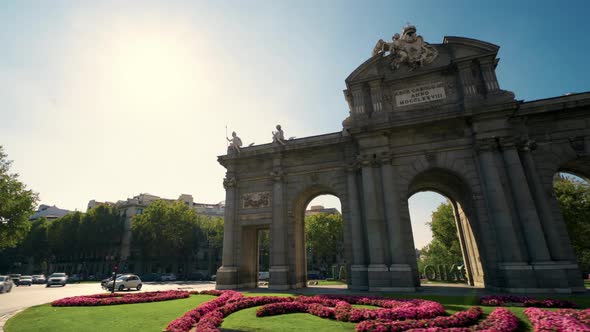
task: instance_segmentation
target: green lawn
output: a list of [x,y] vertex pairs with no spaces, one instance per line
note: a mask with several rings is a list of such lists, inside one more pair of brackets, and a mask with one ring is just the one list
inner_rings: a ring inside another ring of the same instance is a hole
[[200,295],[183,299],[150,303],[89,307],[52,307],[48,304],[31,307],[11,318],[3,328],[7,332],[68,331],[77,332],[82,331],[86,332],[97,331],[121,332],[134,331],[148,331],[161,332],[171,321],[204,302],[214,298],[214,296]]
[[[49,331],[82,331],[86,332],[99,331],[161,331],[172,320],[183,315],[187,311],[215,297],[204,295],[196,295],[186,299],[140,304],[93,307],[67,307],[53,308],[49,304],[33,307],[26,310],[9,320],[4,328],[6,332]],[[243,331],[272,332],[276,331],[353,332],[356,324],[324,319],[308,314],[290,314],[259,318],[255,316],[256,308],[250,308],[234,313],[225,319],[221,329],[225,331]],[[404,295],[391,295],[396,298],[421,298],[440,302],[451,313],[467,309],[477,304],[478,297],[473,295],[459,296],[420,296],[408,294]],[[520,318],[522,331],[531,331],[531,326],[523,312],[525,308],[521,307],[508,308]],[[556,296],[551,298],[571,299],[583,308],[590,307],[590,298],[586,296]],[[288,296],[291,294],[267,294],[245,293],[246,296]],[[486,314],[492,312],[496,307],[482,307]]]

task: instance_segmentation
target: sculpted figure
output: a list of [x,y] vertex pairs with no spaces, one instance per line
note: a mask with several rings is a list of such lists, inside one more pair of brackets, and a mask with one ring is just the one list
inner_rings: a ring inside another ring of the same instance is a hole
[[284,138],[284,133],[280,125],[277,125],[276,127],[277,131],[272,131],[273,139],[273,143],[278,143],[282,145],[285,145]]
[[432,62],[437,57],[438,53],[435,48],[431,47],[428,43],[424,42],[423,38],[416,33],[416,27],[408,24],[402,30],[401,36],[397,33],[392,37],[392,42],[386,42],[382,40],[378,41],[373,51],[373,55],[386,52],[389,51],[392,57],[391,60],[391,68],[395,70],[399,68],[401,64],[407,64],[411,70]]
[[237,135],[235,131],[233,132],[232,133],[232,139],[226,138],[230,143],[230,144],[228,148],[228,153],[240,153],[240,149],[242,145],[242,141],[241,140]]

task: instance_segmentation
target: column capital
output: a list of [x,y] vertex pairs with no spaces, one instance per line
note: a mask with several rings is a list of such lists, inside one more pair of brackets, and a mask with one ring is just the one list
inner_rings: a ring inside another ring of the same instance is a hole
[[488,138],[476,139],[474,146],[475,150],[478,152],[494,151],[498,149],[498,144],[495,137],[492,137]]
[[526,139],[528,140],[522,141],[520,142],[518,146],[521,151],[532,151],[536,150],[537,146],[537,142],[536,141],[531,139]]
[[393,155],[389,152],[382,152],[378,157],[378,162],[382,165],[391,165],[391,163],[393,159]]
[[347,172],[349,172],[353,173],[357,171],[360,167],[360,163],[358,161],[354,161],[350,163],[349,163],[344,167]]
[[376,167],[377,165],[377,159],[373,158],[373,156],[371,155],[360,155],[358,156],[357,157],[357,162],[360,166],[361,167],[365,168],[366,167]]
[[499,146],[503,149],[514,149],[519,145],[520,141],[521,140],[515,137],[514,137],[506,136],[508,137],[503,137],[499,138],[499,143],[498,141]]
[[226,190],[229,188],[232,188],[236,186],[237,182],[236,178],[233,176],[226,176],[223,181],[223,185]]
[[285,174],[283,170],[280,169],[269,172],[269,176],[270,176],[272,181],[275,182],[282,182],[284,179]]

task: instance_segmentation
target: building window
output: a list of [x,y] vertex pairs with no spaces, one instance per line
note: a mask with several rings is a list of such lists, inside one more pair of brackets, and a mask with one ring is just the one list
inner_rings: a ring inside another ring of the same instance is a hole
[[137,214],[142,214],[143,212],[143,208],[138,208],[137,210]]

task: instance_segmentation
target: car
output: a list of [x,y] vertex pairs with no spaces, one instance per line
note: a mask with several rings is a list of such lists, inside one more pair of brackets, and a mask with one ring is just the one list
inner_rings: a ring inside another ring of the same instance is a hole
[[7,276],[9,276],[13,283],[13,284],[18,286],[21,275],[22,274],[10,274]]
[[24,285],[31,286],[33,282],[32,276],[28,275],[25,275],[20,277],[18,286],[22,286]]
[[[142,287],[142,282],[139,276],[132,274],[125,274],[117,277],[115,281],[114,288],[119,291],[122,291],[126,289],[129,290],[133,287],[139,291]],[[109,281],[100,285],[104,288],[108,290],[113,290],[113,282],[110,278]]]
[[81,276],[78,274],[74,274],[72,275],[68,278],[68,282],[71,283],[75,283],[75,282],[79,283],[81,280]]
[[258,280],[261,281],[268,281],[269,279],[269,272],[267,271],[260,271],[258,274]]
[[46,287],[49,287],[53,285],[60,285],[63,287],[65,286],[68,280],[68,278],[67,274],[62,272],[57,272],[59,273],[54,273],[50,275],[47,279]]
[[46,283],[46,279],[45,275],[33,275],[32,278],[33,284],[44,284]]
[[175,274],[171,273],[167,273],[160,276],[160,280],[163,281],[175,281],[177,280]]
[[216,281],[216,276],[214,273],[212,276],[211,274],[211,279],[212,281]]
[[9,292],[12,290],[13,284],[12,280],[10,276],[0,276],[0,293],[4,293]]

